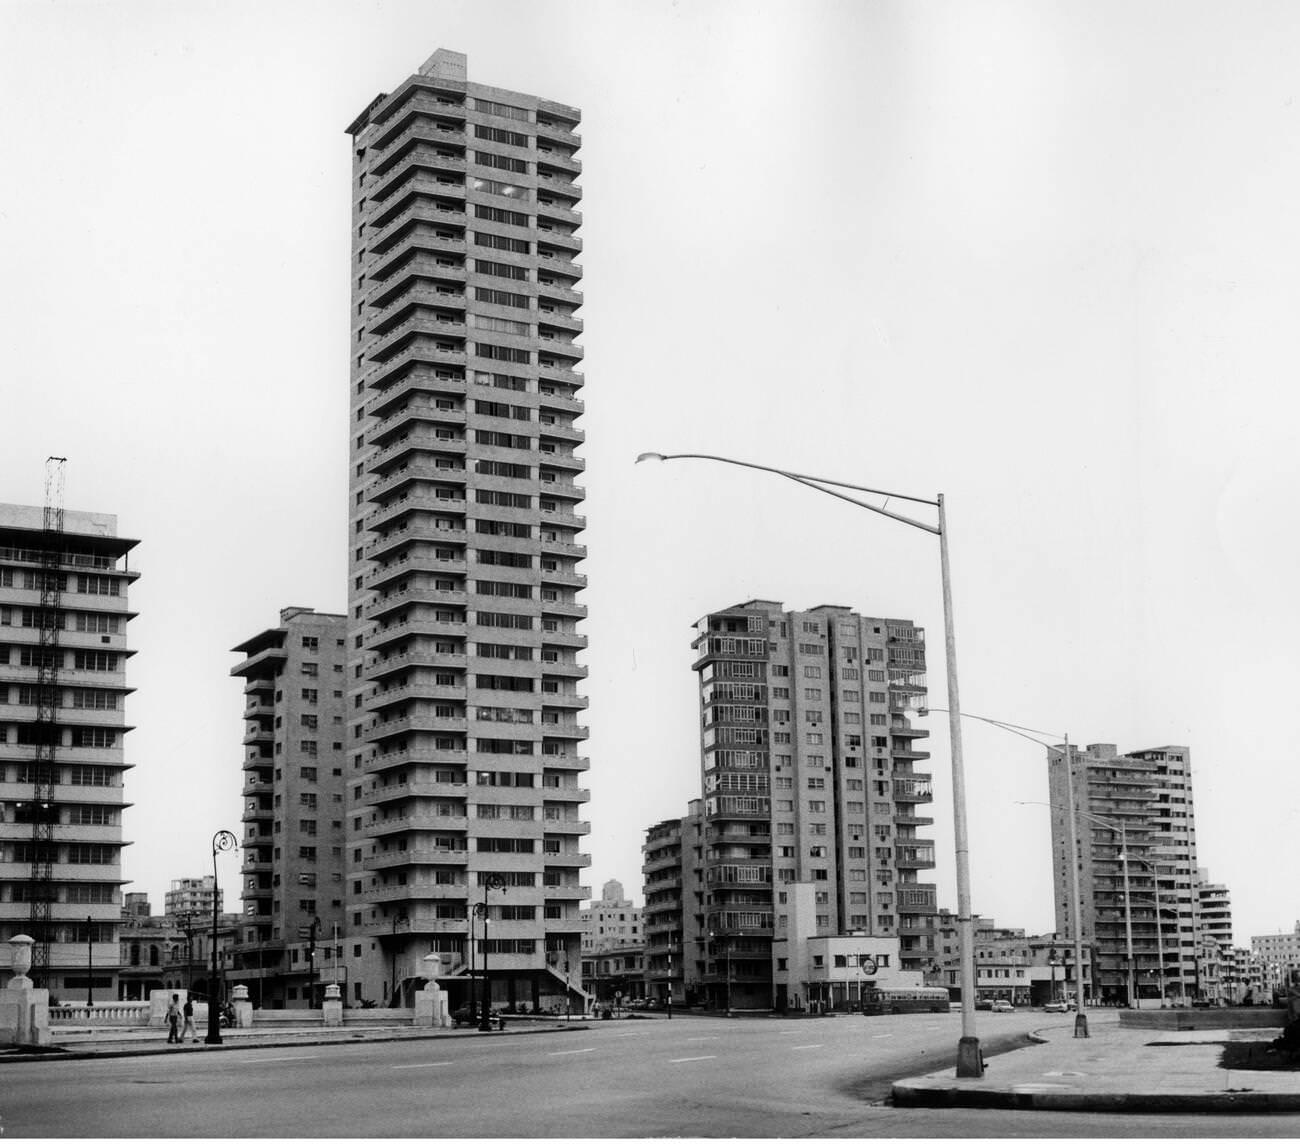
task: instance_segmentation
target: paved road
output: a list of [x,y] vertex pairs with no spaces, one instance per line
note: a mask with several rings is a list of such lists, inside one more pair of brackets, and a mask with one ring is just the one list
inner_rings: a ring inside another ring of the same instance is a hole
[[[587,1029],[553,1035],[484,1037],[469,1035],[422,1041],[266,1048],[224,1052],[180,1051],[164,1056],[5,1065],[0,1072],[0,1127],[8,1137],[319,1137],[486,1137],[837,1136],[933,1137],[1294,1136],[1300,1133],[1300,1118],[1116,1117],[1024,1112],[893,1109],[882,1104],[893,1078],[941,1068],[953,1058],[959,1029],[958,1015],[812,1020],[692,1018],[599,1023]],[[985,1016],[980,1032],[988,1055],[1051,1019],[1039,1014]]]

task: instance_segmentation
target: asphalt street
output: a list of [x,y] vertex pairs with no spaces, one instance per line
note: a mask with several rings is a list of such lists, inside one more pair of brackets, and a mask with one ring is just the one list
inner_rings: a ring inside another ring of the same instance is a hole
[[[1014,1137],[1297,1136],[1300,1117],[1112,1117],[1082,1114],[893,1108],[884,1103],[893,1079],[945,1067],[954,1057],[960,1016],[944,1013],[863,1019],[687,1018],[610,1022],[545,1036],[459,1035],[427,1040],[211,1051],[182,1049],[160,1056],[8,1064],[0,1072],[0,1129],[6,1137],[776,1137]],[[980,1033],[991,1070],[997,1067],[995,1051],[1024,1043],[1025,1033],[1054,1019],[1037,1012],[984,1017]]]

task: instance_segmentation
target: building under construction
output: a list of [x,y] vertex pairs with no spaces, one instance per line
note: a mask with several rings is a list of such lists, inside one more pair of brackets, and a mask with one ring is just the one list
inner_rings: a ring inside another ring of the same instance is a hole
[[10,977],[8,940],[23,932],[34,938],[32,978],[62,1000],[113,1000],[117,995],[121,909],[122,814],[124,807],[126,662],[128,658],[129,587],[138,574],[129,567],[128,555],[138,541],[117,537],[115,515],[62,510],[61,493],[48,490],[45,508],[0,504],[0,987]]

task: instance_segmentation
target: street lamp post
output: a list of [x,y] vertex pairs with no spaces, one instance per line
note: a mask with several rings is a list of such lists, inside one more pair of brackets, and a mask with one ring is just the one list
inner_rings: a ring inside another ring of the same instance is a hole
[[[956,1070],[957,1077],[979,1078],[985,1070],[975,1026],[975,959],[963,758],[945,498],[940,492],[934,501],[713,455],[640,453],[637,462],[694,459],[712,461],[764,472],[768,472],[939,537],[941,582],[944,615],[953,798],[953,821],[957,882],[962,1019]],[[937,509],[937,525],[933,525],[836,491],[843,489],[904,501]]]
[[211,982],[208,992],[208,1029],[205,1044],[222,1044],[217,994],[218,972],[219,887],[216,857],[219,852],[225,852],[238,847],[237,837],[229,830],[220,830],[214,834],[212,841],[212,852],[214,877],[213,888]]
[[503,876],[497,873],[490,873],[485,876],[484,883],[483,920],[484,924],[483,963],[482,1015],[478,1028],[482,1031],[491,1031],[490,1005],[491,997],[490,982],[488,974],[488,942],[487,937],[489,917],[489,901],[490,891],[494,889],[504,890],[506,882]]
[[308,1008],[314,1008],[315,995],[318,981],[318,974],[315,961],[317,946],[317,938],[321,923],[319,916],[314,916],[310,926],[309,936],[308,987]]
[[1056,968],[1059,963],[1058,955],[1054,946],[1050,948],[1047,963],[1049,967],[1050,975],[1050,979],[1049,1000],[1053,1002],[1057,1001],[1057,996],[1055,986],[1055,974]]
[[92,917],[88,915],[87,921],[88,974],[87,979],[87,1007],[93,1007],[93,940]]
[[1166,1008],[1166,971],[1163,941],[1163,921],[1160,897],[1159,871],[1158,864],[1134,857],[1132,860],[1149,869],[1153,878],[1153,896],[1156,916],[1157,940],[1157,953],[1159,964],[1159,980],[1160,1008]]

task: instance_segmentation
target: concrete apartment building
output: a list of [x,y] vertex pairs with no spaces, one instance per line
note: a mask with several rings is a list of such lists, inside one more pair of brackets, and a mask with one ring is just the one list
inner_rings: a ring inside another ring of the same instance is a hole
[[1292,970],[1300,969],[1300,921],[1296,921],[1294,931],[1252,936],[1250,950],[1252,958],[1258,963],[1263,987],[1270,995],[1276,990],[1285,989]]
[[[349,945],[362,951],[363,994],[378,1000],[427,974],[426,955],[441,953],[455,1004],[467,998],[463,975],[486,960],[496,1002],[530,1004],[565,990],[563,965],[579,966],[585,853],[580,710],[582,589],[581,442],[581,296],[578,109],[532,95],[468,82],[466,56],[441,49],[391,93],[376,97],[353,122],[352,319],[347,726]],[[486,928],[472,911],[486,904]]]
[[[267,1008],[308,1007],[321,997],[323,946],[329,947],[331,968],[339,956],[335,934],[345,927],[345,678],[347,617],[302,607],[282,608],[279,625],[261,632],[231,649],[244,657],[230,672],[244,681],[242,911],[229,983],[247,985],[253,1004]],[[212,914],[209,884],[208,917]]]
[[34,938],[32,978],[56,997],[113,999],[117,995],[121,909],[124,789],[127,681],[129,589],[137,577],[127,558],[138,541],[118,537],[115,515],[0,504],[0,987],[9,976],[10,938],[24,932]]
[[601,897],[579,913],[583,927],[581,952],[588,954],[616,948],[639,946],[644,942],[643,911],[625,896],[624,886],[620,881],[612,879],[603,884]]
[[647,828],[642,848],[644,905],[643,922],[647,995],[663,1004],[682,1006],[697,1004],[699,981],[688,973],[697,964],[699,928],[696,918],[703,919],[703,801],[692,800],[684,817],[665,820]]
[[177,879],[172,880],[164,898],[166,916],[177,917],[188,914],[200,919],[212,917],[215,895],[217,912],[221,911],[225,892],[217,886],[215,878],[211,874],[206,876]]
[[[1128,953],[1124,872],[1127,865],[1135,985],[1139,998],[1188,1000],[1197,992],[1201,903],[1196,888],[1196,837],[1189,748],[1168,746],[1120,754],[1114,744],[1071,747],[1079,855],[1082,940],[1091,944],[1098,1000],[1122,1003],[1128,996]],[[1069,877],[1066,766],[1062,749],[1048,751],[1057,932],[1072,942]]]
[[904,712],[923,705],[926,693],[924,632],[909,621],[863,617],[843,607],[823,606],[799,613],[772,601],[752,600],[708,615],[698,622],[696,641],[702,724],[703,903],[693,919],[699,947],[692,951],[688,932],[686,975],[699,981],[713,1003],[745,1008],[783,1007],[824,993],[828,977],[807,954],[807,942],[841,936],[890,939],[899,951],[893,968],[919,976],[935,950],[935,886],[918,878],[934,865],[934,843],[917,832],[933,823],[917,811],[932,799],[930,775],[913,768],[929,756],[916,745],[928,732],[910,725]]

